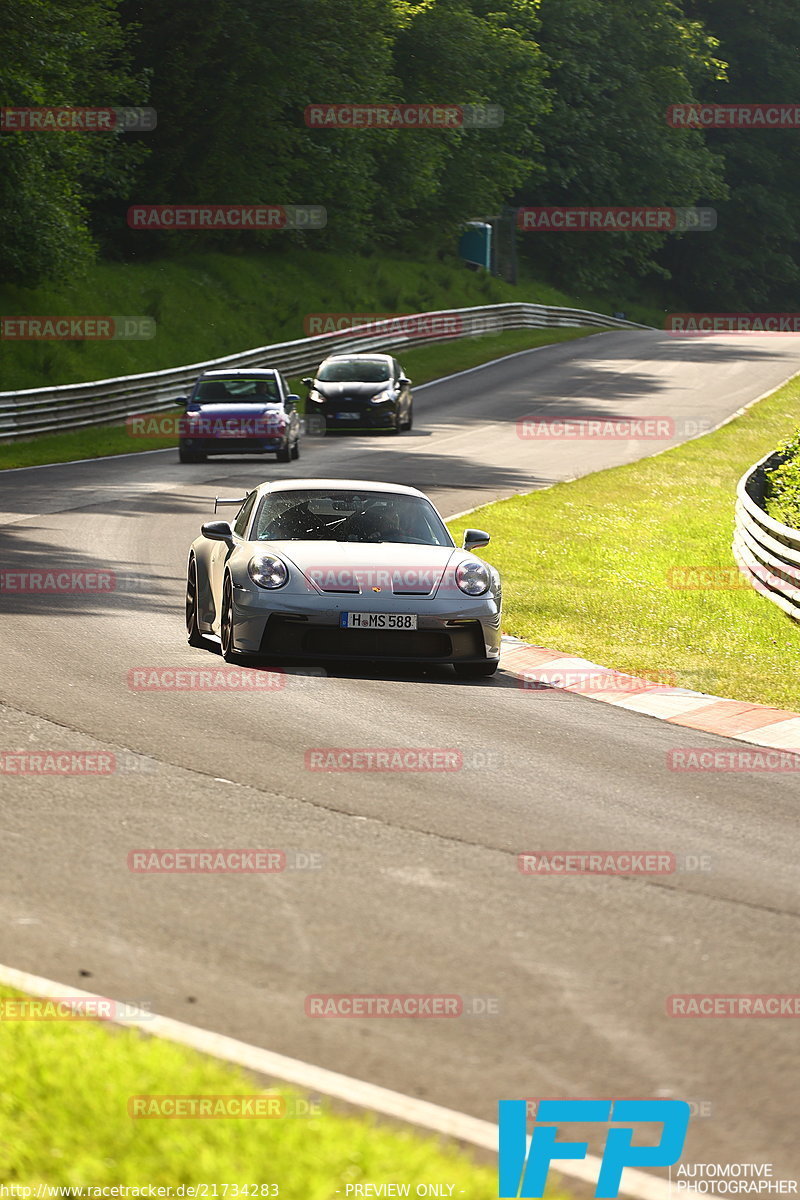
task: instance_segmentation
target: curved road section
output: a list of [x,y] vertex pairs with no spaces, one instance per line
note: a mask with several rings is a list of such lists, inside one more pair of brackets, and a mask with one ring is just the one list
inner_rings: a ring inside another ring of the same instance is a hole
[[[0,752],[86,755],[86,774],[11,774],[4,756],[0,890],[0,961],[115,998],[146,1002],[157,1012],[490,1120],[499,1098],[672,1096],[690,1100],[695,1111],[684,1158],[693,1162],[772,1161],[776,1176],[798,1176],[796,1026],[791,1019],[693,1019],[671,1015],[671,995],[794,992],[798,957],[797,784],[792,774],[670,771],[669,751],[739,745],[565,693],[523,690],[501,670],[492,680],[463,684],[444,669],[422,674],[362,670],[289,672],[278,689],[268,672],[246,671],[240,687],[171,686],[171,669],[216,671],[220,657],[185,645],[182,610],[186,551],[217,494],[237,493],[267,477],[321,475],[394,480],[428,490],[445,514],[650,454],[713,426],[800,369],[799,339],[726,337],[679,341],[658,333],[611,333],[522,354],[417,390],[415,432],[400,438],[305,439],[299,463],[229,459],[181,468],[175,451],[6,473],[0,476],[2,571],[114,572],[114,589],[58,595],[4,590],[0,596]],[[548,851],[645,851],[674,856],[677,869],[658,875],[541,877],[518,870],[518,853]],[[133,852],[153,849],[270,849],[286,856],[280,871],[149,872]],[[660,437],[573,439],[525,434],[523,420],[663,421]],[[439,1017],[331,1016],[325,996],[439,996]],[[417,769],[330,771],[314,753],[334,749],[418,751]],[[166,668],[161,687],[143,687],[136,670]]]

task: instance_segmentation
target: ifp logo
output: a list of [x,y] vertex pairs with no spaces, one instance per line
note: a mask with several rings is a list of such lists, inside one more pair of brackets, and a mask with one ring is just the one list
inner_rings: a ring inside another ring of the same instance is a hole
[[[585,1159],[589,1143],[556,1140],[558,1125],[567,1121],[609,1125],[594,1197],[607,1200],[618,1196],[624,1168],[664,1167],[674,1164],[682,1153],[690,1115],[690,1105],[685,1101],[664,1099],[660,1100],[543,1100],[539,1101],[529,1151],[526,1131],[527,1105],[525,1100],[503,1100],[499,1102],[499,1197],[503,1199],[543,1197],[551,1162],[566,1159]],[[658,1145],[633,1145],[633,1123],[654,1123],[663,1126]]]

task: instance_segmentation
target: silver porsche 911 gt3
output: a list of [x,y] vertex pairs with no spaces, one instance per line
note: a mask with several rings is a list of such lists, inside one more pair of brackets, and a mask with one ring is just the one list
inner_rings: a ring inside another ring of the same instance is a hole
[[497,571],[470,551],[488,544],[489,534],[467,529],[462,549],[456,547],[439,513],[423,493],[411,487],[372,481],[304,479],[263,484],[242,497],[215,502],[240,506],[234,522],[207,522],[189,550],[186,617],[189,643],[201,647],[206,634],[218,635],[226,661],[243,653],[267,659],[353,660],[452,664],[459,675],[470,678],[492,675],[498,667],[501,633],[501,585]]

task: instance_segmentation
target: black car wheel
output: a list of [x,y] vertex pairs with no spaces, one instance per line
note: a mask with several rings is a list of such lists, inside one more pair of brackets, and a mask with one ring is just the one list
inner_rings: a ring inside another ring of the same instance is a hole
[[290,444],[287,439],[287,444],[279,449],[276,454],[276,461],[283,463],[288,463],[292,457],[292,453]]
[[410,431],[413,426],[413,406],[410,402],[408,409],[407,419],[404,423],[403,427],[405,431]]
[[294,441],[291,452],[291,456],[292,460],[297,460],[300,456],[299,437]]
[[234,624],[232,587],[230,576],[226,575],[223,586],[222,603],[220,618],[220,635],[222,654],[225,661],[230,662],[235,661],[237,653],[234,647]]
[[185,614],[188,644],[197,648],[205,645],[204,640],[199,628],[198,617],[198,596],[196,559],[192,556],[189,561],[187,576]]

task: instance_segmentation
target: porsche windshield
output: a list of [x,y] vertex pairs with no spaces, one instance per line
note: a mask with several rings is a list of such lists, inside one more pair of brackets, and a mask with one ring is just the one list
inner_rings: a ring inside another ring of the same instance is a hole
[[453,543],[444,525],[429,502],[421,497],[394,493],[305,490],[268,492],[262,499],[251,537],[256,540],[319,540],[375,543],[386,542],[451,547]]
[[389,363],[382,360],[354,358],[350,359],[334,359],[323,363],[319,370],[317,378],[319,382],[353,382],[374,383],[387,382],[390,378]]

